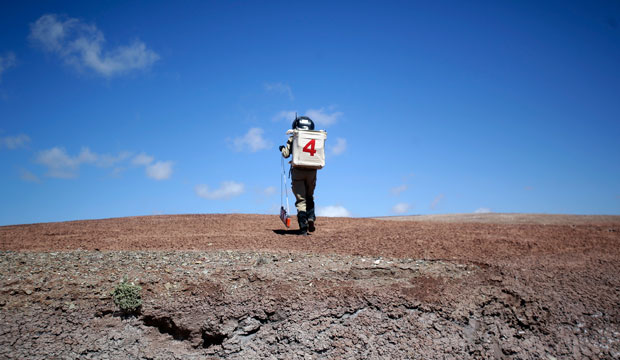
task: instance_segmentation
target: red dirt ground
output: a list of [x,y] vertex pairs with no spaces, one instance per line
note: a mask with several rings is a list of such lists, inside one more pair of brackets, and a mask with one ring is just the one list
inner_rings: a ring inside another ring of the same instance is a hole
[[[379,219],[319,218],[316,232],[307,238],[285,230],[277,216],[251,215],[184,215],[138,217],[0,227],[0,320],[5,326],[0,332],[0,357],[5,358],[235,358],[546,358],[568,357],[620,359],[620,216],[591,217],[502,214],[475,215]],[[142,312],[129,318],[116,313],[109,292],[124,274],[143,287]]]

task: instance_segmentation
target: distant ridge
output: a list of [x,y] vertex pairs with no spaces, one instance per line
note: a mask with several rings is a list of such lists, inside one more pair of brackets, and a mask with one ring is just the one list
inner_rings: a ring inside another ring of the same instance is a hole
[[396,221],[442,222],[451,223],[485,223],[508,224],[527,224],[550,225],[575,225],[620,223],[620,215],[578,215],[556,214],[534,214],[512,213],[467,213],[463,214],[444,214],[422,215],[399,216],[377,217],[373,219]]

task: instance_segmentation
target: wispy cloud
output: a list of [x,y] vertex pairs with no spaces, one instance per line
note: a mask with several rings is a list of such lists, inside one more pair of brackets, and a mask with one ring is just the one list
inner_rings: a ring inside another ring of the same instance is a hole
[[2,74],[8,69],[16,65],[16,57],[14,53],[12,52],[8,52],[3,55],[0,55],[0,82],[2,79]]
[[15,149],[19,148],[24,147],[30,142],[30,137],[24,134],[19,134],[21,135],[0,137],[0,147],[5,147],[9,149]]
[[391,195],[397,196],[408,189],[408,185],[406,184],[402,184],[402,185],[391,188],[390,191],[393,194]]
[[122,173],[122,172],[126,170],[124,167],[115,167],[110,175],[111,177],[116,178],[120,178]]
[[200,197],[211,200],[223,199],[227,199],[241,195],[245,191],[245,187],[243,183],[239,183],[232,181],[226,181],[222,182],[220,188],[211,190],[208,186],[204,184],[200,184],[195,186],[195,193]]
[[54,147],[53,148],[39,152],[36,159],[36,162],[47,167],[48,169],[46,176],[57,178],[73,178],[77,176],[79,166],[84,163],[93,163],[97,157],[87,148],[83,148],[79,154],[75,156],[69,156],[64,148]]
[[352,215],[349,210],[348,210],[344,207],[340,205],[333,205],[329,206],[321,207],[316,208],[317,216],[332,217],[351,217]]
[[275,187],[271,186],[268,187],[262,190],[262,195],[266,196],[270,196],[275,194],[277,190],[276,189]]
[[414,172],[411,172],[409,173],[404,176],[403,177],[403,181],[406,182],[415,177],[416,176]]
[[412,172],[402,177],[403,184],[393,187],[390,189],[390,193],[394,196],[398,196],[409,188],[409,183],[408,185],[409,180],[415,176]]
[[55,53],[66,63],[79,69],[88,68],[105,77],[109,77],[133,71],[147,68],[159,59],[159,55],[146,47],[143,42],[136,40],[129,45],[124,45],[109,49],[104,49],[105,41],[103,33],[93,24],[87,24],[78,19],[61,17],[55,14],[46,14],[30,25],[30,40],[47,52]]
[[69,155],[63,147],[54,147],[53,148],[41,151],[36,156],[35,162],[45,166],[48,170],[45,176],[57,178],[74,178],[78,176],[79,168],[82,164],[89,164],[105,168],[114,166],[129,157],[130,153],[126,152],[122,152],[115,156],[107,154],[98,154],[93,152],[87,147],[83,147],[77,155],[73,156]]
[[430,206],[431,209],[434,210],[436,209],[439,204],[445,197],[445,195],[443,194],[439,194],[439,195],[435,197]]
[[117,164],[118,163],[123,161],[131,156],[131,152],[120,152],[119,154],[115,156],[107,154],[96,155],[96,162],[95,164],[100,167],[111,167]]
[[20,178],[25,181],[30,182],[39,183],[41,182],[39,178],[36,175],[29,171],[25,169],[21,168],[20,171]]
[[411,208],[410,204],[406,203],[399,203],[395,205],[394,205],[391,210],[393,214],[403,214],[408,212]]
[[256,195],[254,199],[257,203],[264,203],[264,202],[269,200],[273,200],[273,196],[277,193],[277,188],[273,186],[270,186],[266,187],[255,187],[252,192]]
[[324,126],[329,126],[335,124],[338,120],[338,119],[342,117],[343,113],[342,112],[325,110],[325,108],[321,108],[317,109],[310,109],[304,114],[309,117],[317,124]]
[[347,148],[347,143],[346,139],[342,138],[336,138],[336,143],[331,149],[333,154],[335,155],[339,155],[345,152]]
[[279,112],[271,119],[274,121],[279,121],[283,120],[288,121],[292,123],[295,119],[296,111],[294,110],[283,110]]
[[116,155],[104,154],[99,154],[92,151],[87,147],[83,147],[77,155],[71,155],[62,147],[54,147],[52,148],[38,152],[34,162],[47,167],[46,177],[69,179],[78,177],[80,167],[86,164],[103,168],[113,168],[110,175],[116,177],[131,163],[136,166],[144,167],[146,176],[156,180],[164,180],[168,179],[172,176],[174,161],[155,161],[155,157],[142,153],[132,157],[132,153],[127,151],[120,152]]
[[331,107],[327,109],[322,107],[318,109],[309,109],[304,113],[300,113],[294,110],[283,110],[277,113],[272,119],[276,121],[284,120],[292,122],[295,118],[296,113],[300,116],[304,115],[310,117],[314,121],[316,125],[321,126],[329,126],[334,124],[343,116],[343,112],[336,111],[332,111]]
[[245,135],[236,138],[232,140],[233,148],[237,151],[241,151],[248,150],[251,152],[257,152],[257,151],[269,148],[271,145],[268,141],[264,139],[263,135],[264,131],[260,128],[251,128]]
[[135,156],[131,159],[131,163],[136,166],[144,166],[147,177],[157,180],[164,180],[168,179],[172,176],[174,161],[160,161],[154,162],[156,158],[143,152]]
[[150,164],[154,161],[154,157],[150,156],[143,152],[137,155],[132,159],[132,163],[135,165],[141,166],[145,166]]
[[294,101],[294,96],[291,88],[288,84],[280,82],[276,82],[278,83],[265,83],[264,88],[265,86],[265,90],[279,93],[286,94],[292,102],[293,99]]
[[171,161],[158,161],[153,164],[146,166],[146,173],[148,177],[157,180],[165,180],[170,178],[172,174],[172,170],[173,162]]
[[485,213],[490,213],[493,211],[490,208],[482,207],[474,211],[474,213],[480,214]]

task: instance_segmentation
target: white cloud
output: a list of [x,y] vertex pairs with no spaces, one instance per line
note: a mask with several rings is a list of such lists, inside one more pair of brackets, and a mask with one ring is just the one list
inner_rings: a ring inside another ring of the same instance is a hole
[[206,185],[202,184],[196,185],[195,189],[195,193],[200,197],[207,199],[213,200],[218,199],[229,199],[229,198],[241,195],[244,191],[245,187],[243,183],[239,183],[232,181],[226,181],[222,182],[220,188],[212,190]]
[[74,156],[69,155],[64,148],[58,147],[53,148],[39,152],[36,158],[36,162],[49,168],[46,176],[58,178],[73,178],[77,176],[79,168],[82,164],[90,164],[102,167],[111,167],[127,158],[130,154],[126,152],[122,152],[115,156],[104,154],[98,154],[94,153],[87,147],[83,147],[78,155]]
[[103,33],[94,25],[86,24],[75,18],[61,19],[56,14],[46,14],[30,25],[30,39],[45,50],[56,54],[67,63],[79,69],[89,68],[106,77],[122,74],[130,71],[147,68],[159,59],[159,55],[147,48],[143,42],[136,40],[130,45],[119,46],[108,50],[104,50],[105,39]]
[[342,206],[338,205],[331,205],[333,206],[320,207],[316,208],[317,216],[332,217],[351,217],[352,215],[349,210],[348,210]]
[[81,163],[86,163],[93,164],[97,166],[106,168],[111,167],[131,156],[130,152],[121,152],[115,156],[107,154],[97,154],[92,152],[88,147],[84,147],[81,151],[78,158]]
[[399,214],[403,214],[408,212],[411,208],[410,204],[406,203],[398,203],[392,207],[392,213]]
[[124,166],[130,161],[134,165],[145,167],[145,173],[147,177],[157,180],[163,180],[168,179],[172,176],[174,161],[155,161],[154,157],[150,156],[145,153],[140,153],[132,158],[132,154],[126,151],[120,152],[116,155],[104,154],[98,154],[92,151],[87,147],[83,147],[78,155],[73,156],[68,154],[64,148],[60,147],[54,147],[50,149],[41,151],[36,156],[35,162],[48,168],[45,176],[57,178],[74,178],[78,176],[80,165],[87,164],[104,168],[113,168],[111,176],[119,176],[121,172],[125,170]]
[[267,83],[264,85],[266,90],[269,91],[274,91],[274,92],[286,94],[289,98],[290,100],[294,100],[294,95],[293,95],[291,87],[287,84],[280,82],[276,83]]
[[9,149],[15,149],[26,146],[26,144],[30,142],[30,139],[27,135],[23,134],[19,134],[21,135],[12,136],[0,137],[0,147],[4,146]]
[[479,214],[486,213],[490,213],[492,212],[490,208],[481,207],[483,208],[479,208],[473,212]]
[[16,65],[16,57],[14,53],[12,52],[8,52],[1,56],[0,57],[0,80],[1,82],[2,73],[6,71],[8,69]]
[[440,195],[436,196],[430,206],[431,209],[434,210],[435,210],[439,203],[444,199],[445,195],[443,194],[438,194]]
[[344,114],[341,112],[333,112],[329,113],[323,108],[318,109],[308,109],[305,115],[309,117],[317,124],[324,126],[328,126],[333,124],[337,122],[337,120]]
[[98,160],[98,155],[90,151],[91,150],[87,147],[83,147],[85,148],[82,148],[78,158],[79,163],[96,163]]
[[393,195],[397,196],[408,189],[408,185],[404,184],[399,186],[391,188],[390,191]]
[[96,165],[100,167],[111,167],[120,162],[130,157],[132,153],[126,152],[122,152],[115,156],[104,154],[98,155],[94,154],[96,161]]
[[173,161],[158,161],[153,164],[146,166],[146,172],[147,176],[153,179],[158,180],[164,180],[169,178],[172,174],[172,169]]
[[133,158],[132,163],[135,165],[141,166],[145,166],[150,164],[154,161],[154,157],[150,156],[145,153],[140,153]]
[[40,180],[36,175],[31,172],[27,170],[22,168],[21,170],[20,168],[20,178],[25,181],[38,183],[41,181]]
[[83,148],[78,156],[69,156],[64,148],[54,147],[52,149],[40,151],[35,161],[45,166],[48,168],[47,176],[58,178],[73,178],[77,176],[77,172],[79,167],[82,163],[93,162],[95,157],[88,148]]
[[131,161],[132,164],[138,166],[144,166],[146,175],[150,178],[157,180],[164,180],[170,178],[172,174],[173,170],[173,161],[159,161],[152,163],[155,161],[154,157],[143,152],[133,157]]
[[263,149],[270,148],[271,144],[263,138],[263,133],[264,131],[260,128],[251,128],[246,134],[241,137],[233,138],[233,146],[236,151],[243,151],[245,148],[252,152],[256,152]]
[[342,138],[337,138],[336,140],[336,144],[332,147],[332,151],[334,155],[339,155],[346,151],[347,146],[347,142],[346,139]]

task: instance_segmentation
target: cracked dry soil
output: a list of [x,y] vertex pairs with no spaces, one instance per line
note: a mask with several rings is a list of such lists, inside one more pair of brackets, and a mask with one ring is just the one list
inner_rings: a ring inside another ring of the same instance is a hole
[[[555,218],[547,226],[542,215],[533,222],[475,222],[391,221],[364,219],[319,219],[316,234],[302,238],[281,230],[278,217],[255,215],[176,215],[126,218],[0,227],[0,358],[63,359],[218,359],[272,358],[277,359],[331,359],[527,358],[620,358],[620,217],[574,221],[575,217]],[[138,315],[126,317],[117,312],[109,293],[124,275],[142,287],[143,307]]]

